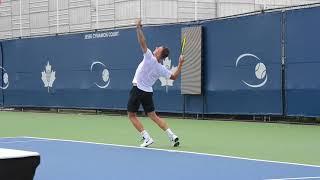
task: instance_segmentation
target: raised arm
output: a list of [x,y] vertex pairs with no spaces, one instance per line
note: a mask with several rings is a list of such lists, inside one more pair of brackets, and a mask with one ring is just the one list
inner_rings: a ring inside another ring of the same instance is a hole
[[137,29],[136,32],[137,30],[137,35],[138,41],[140,45],[143,52],[144,53],[148,52],[147,51],[147,46],[146,42],[142,29],[141,19],[138,19],[136,25]]
[[171,75],[170,79],[175,80],[176,80],[181,72],[183,63],[184,63],[184,59],[183,55],[180,55],[179,60],[179,62],[177,70]]

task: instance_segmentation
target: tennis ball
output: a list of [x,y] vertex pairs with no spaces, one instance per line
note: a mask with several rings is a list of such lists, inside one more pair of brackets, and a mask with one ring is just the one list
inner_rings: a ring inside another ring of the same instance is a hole
[[4,84],[7,84],[9,82],[8,78],[8,74],[6,73],[4,73],[3,76],[3,80]]
[[109,79],[109,71],[106,69],[104,69],[102,73],[102,77],[104,82],[107,82]]
[[258,63],[255,68],[255,74],[258,79],[263,79],[266,75],[266,66],[262,63]]

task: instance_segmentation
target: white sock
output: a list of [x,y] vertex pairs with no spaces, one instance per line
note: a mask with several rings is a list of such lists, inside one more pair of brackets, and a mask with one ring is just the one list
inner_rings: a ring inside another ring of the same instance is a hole
[[169,127],[166,131],[167,135],[171,138],[174,134]]
[[150,139],[150,137],[149,133],[145,130],[144,129],[141,133],[140,131],[141,136],[145,139]]

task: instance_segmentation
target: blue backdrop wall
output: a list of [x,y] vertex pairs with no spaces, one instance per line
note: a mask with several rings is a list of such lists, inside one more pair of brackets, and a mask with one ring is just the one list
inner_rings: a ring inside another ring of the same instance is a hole
[[[215,114],[261,114],[318,116],[320,108],[318,101],[320,82],[317,78],[317,69],[320,64],[320,56],[316,46],[320,39],[319,31],[320,27],[316,20],[320,18],[319,7],[281,12],[264,13],[228,19],[191,23],[190,26],[201,25],[203,29],[203,94],[199,96],[181,96],[180,91],[180,79],[172,82],[158,80],[154,86],[154,98],[157,111],[166,112],[180,112]],[[133,76],[136,68],[143,57],[142,52],[137,41],[135,28],[100,32],[92,32],[70,35],[64,35],[3,41],[1,54],[2,88],[0,94],[0,103],[6,107],[53,107],[76,108],[111,109],[125,110]],[[148,43],[148,47],[153,51],[156,46],[164,45],[169,47],[171,52],[165,64],[170,70],[177,66],[180,49],[180,36],[181,28],[189,25],[178,24],[149,27],[143,28]],[[282,70],[282,55],[285,55],[285,63]],[[281,44],[282,34],[285,35],[285,43]],[[284,72],[285,78],[281,77]]]
[[319,116],[320,114],[320,71],[320,53],[319,49],[320,35],[320,26],[319,22],[320,14],[320,7],[315,8],[296,10],[286,12],[286,65],[286,82],[285,86],[287,99],[287,115],[312,116]]
[[270,13],[252,16],[248,16],[232,19],[211,22],[206,24],[205,45],[206,50],[205,57],[205,85],[207,102],[206,107],[208,113],[235,114],[282,114],[281,101],[281,49],[280,44],[281,36],[281,13]]
[[[141,49],[137,41],[135,29],[127,29],[118,31],[98,32],[72,35],[16,40],[3,42],[4,52],[4,64],[10,76],[10,86],[4,91],[5,99],[5,106],[56,107],[85,108],[97,108],[126,109],[127,101],[132,79],[136,69],[143,56]],[[147,28],[145,32],[148,42],[149,47],[153,48],[161,44],[172,47],[170,56],[172,66],[177,66],[177,60],[180,41],[178,35],[181,29],[177,26],[168,28],[162,27]],[[155,98],[159,110],[164,111],[171,109],[174,111],[181,111],[180,83],[178,79],[172,87],[161,86],[161,81],[157,82],[154,89],[159,92]],[[170,99],[171,103],[167,103]]]

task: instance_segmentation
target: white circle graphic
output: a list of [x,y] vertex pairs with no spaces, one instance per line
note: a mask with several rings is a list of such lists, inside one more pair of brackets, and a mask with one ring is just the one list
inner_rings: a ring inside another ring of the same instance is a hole
[[[107,88],[110,82],[110,76],[109,71],[105,68],[102,72],[102,74],[101,74],[103,81],[107,84],[101,85],[100,85],[97,83],[96,82],[94,83],[97,87],[102,88]],[[99,61],[96,61],[92,63],[90,69],[91,73],[93,70],[94,66],[99,65],[104,66],[102,67],[106,67],[106,65]]]
[[264,81],[262,83],[258,84],[250,84],[243,80],[241,80],[243,83],[250,87],[254,88],[258,88],[264,86],[266,83],[268,78],[267,75],[267,70],[265,64],[261,63],[261,62],[260,58],[253,54],[246,53],[239,56],[236,61],[236,66],[237,68],[238,64],[243,58],[247,57],[251,57],[255,58],[258,62],[255,68],[255,74],[258,79],[264,79]]

